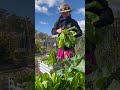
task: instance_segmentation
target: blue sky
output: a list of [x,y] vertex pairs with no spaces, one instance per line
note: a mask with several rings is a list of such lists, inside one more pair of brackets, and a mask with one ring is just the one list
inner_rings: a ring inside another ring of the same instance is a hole
[[61,4],[66,3],[70,4],[71,8],[74,9],[75,9],[71,14],[73,19],[75,19],[78,23],[83,31],[84,31],[85,27],[85,7],[84,9],[85,5],[85,0],[36,0],[35,3],[35,29],[39,31],[40,32],[46,33],[50,35],[51,35],[51,31],[54,25],[54,24],[60,15],[60,14],[56,12],[59,12],[59,9],[58,9],[60,5]]

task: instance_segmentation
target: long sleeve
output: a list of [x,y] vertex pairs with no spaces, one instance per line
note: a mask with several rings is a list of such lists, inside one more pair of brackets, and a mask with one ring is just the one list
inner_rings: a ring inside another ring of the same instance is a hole
[[79,29],[75,32],[78,34],[74,36],[76,37],[78,37],[82,36],[82,30],[81,30],[79,25],[78,25],[77,21],[73,20],[73,26],[75,26]]
[[55,31],[60,27],[58,27],[58,23],[57,21],[54,25],[54,26],[51,32],[52,34],[53,35],[59,34]]
[[59,34],[55,31],[58,29],[54,28],[53,28],[51,32],[52,34],[53,35]]
[[56,30],[60,28],[60,24],[59,26],[61,18],[63,18],[61,14],[58,19],[54,25],[54,27],[51,32],[53,36],[54,35],[59,34],[56,32]]

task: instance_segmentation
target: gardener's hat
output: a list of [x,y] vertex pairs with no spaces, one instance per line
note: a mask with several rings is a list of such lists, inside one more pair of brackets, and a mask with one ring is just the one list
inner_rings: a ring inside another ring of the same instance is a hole
[[64,4],[60,5],[60,12],[58,13],[69,12],[73,11],[73,9],[71,9],[69,4]]

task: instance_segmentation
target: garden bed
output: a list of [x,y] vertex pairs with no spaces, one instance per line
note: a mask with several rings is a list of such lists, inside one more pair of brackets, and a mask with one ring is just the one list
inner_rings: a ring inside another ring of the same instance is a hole
[[38,59],[38,63],[39,71],[42,73],[48,73],[49,75],[50,71],[51,70],[53,69],[53,66],[50,66],[44,63],[39,60]]
[[[42,71],[42,74],[40,74],[36,75],[35,80],[35,89],[38,90],[42,90],[40,89],[47,90],[85,90],[85,63],[84,56],[83,58],[80,54],[76,55],[72,58],[67,58],[64,60],[60,60],[56,62],[55,63],[54,61],[54,58],[49,58],[48,56],[48,58],[44,60],[39,59],[37,60],[38,62],[38,66],[41,73]],[[51,63],[53,61],[54,63]]]

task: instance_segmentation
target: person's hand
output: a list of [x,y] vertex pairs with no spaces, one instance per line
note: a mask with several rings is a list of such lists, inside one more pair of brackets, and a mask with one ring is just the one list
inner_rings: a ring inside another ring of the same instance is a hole
[[62,29],[60,28],[56,30],[58,31],[56,32],[61,33],[62,31]]

